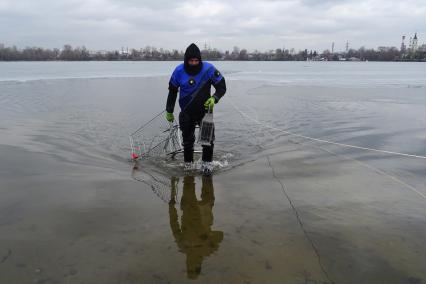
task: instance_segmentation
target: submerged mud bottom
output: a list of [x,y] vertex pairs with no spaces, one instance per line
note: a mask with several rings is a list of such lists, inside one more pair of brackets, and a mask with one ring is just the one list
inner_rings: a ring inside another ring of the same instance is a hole
[[[301,139],[264,126],[355,145],[424,155],[424,128],[420,117],[424,116],[424,95],[416,89],[405,90],[338,88],[267,86],[251,83],[229,82],[231,98],[224,97],[217,107],[216,118],[217,136],[215,154],[216,167],[211,177],[202,177],[199,172],[184,172],[182,157],[143,162],[136,168],[128,160],[128,129],[134,129],[151,116],[160,99],[141,97],[139,90],[150,87],[150,94],[163,92],[168,79],[116,79],[44,81],[0,86],[2,139],[0,147],[0,283],[188,283],[366,283],[417,284],[425,282],[426,245],[425,176],[425,161],[403,157],[367,152]],[[226,99],[246,102],[237,106],[261,124],[240,115]]]
[[[426,233],[422,207],[424,201],[397,180],[365,163],[334,152],[328,147],[295,143],[291,142],[284,146],[264,151],[256,161],[249,162],[211,177],[211,190],[221,199],[211,203],[204,201],[206,177],[194,177],[190,174],[179,176],[168,176],[154,169],[143,168],[133,176],[145,177],[144,183],[149,184],[153,193],[169,206],[179,204],[183,227],[187,230],[189,240],[175,240],[181,253],[185,254],[187,277],[193,279],[202,276],[205,282],[216,277],[217,268],[206,265],[213,270],[206,270],[203,263],[211,261],[220,267],[227,263],[234,263],[235,267],[220,271],[238,282],[305,283],[422,283],[425,276],[422,266],[425,255],[417,249],[426,245],[421,236]],[[224,237],[219,240],[226,246],[232,244],[232,250],[238,255],[231,255],[214,242],[210,244],[215,251],[213,255],[205,252],[204,245],[195,245],[189,254],[187,248],[180,248],[179,242],[197,243],[196,238],[207,239],[204,230],[189,222],[187,216],[197,216],[191,210],[207,213],[199,208],[200,204],[210,204],[208,224],[219,224]],[[188,205],[188,196],[192,196],[193,205]],[[173,211],[170,216],[175,221],[177,212]],[[244,260],[237,265],[237,256]],[[215,257],[220,258],[222,262],[214,261]],[[213,260],[205,261],[206,255]],[[172,230],[180,227],[174,224]]]

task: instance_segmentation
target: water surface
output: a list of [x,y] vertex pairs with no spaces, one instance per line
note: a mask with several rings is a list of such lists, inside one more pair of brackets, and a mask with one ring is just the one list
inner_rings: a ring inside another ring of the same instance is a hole
[[426,259],[426,212],[425,208],[426,182],[425,159],[400,156],[312,141],[289,133],[351,145],[426,157],[426,111],[425,82],[426,65],[413,63],[281,62],[216,62],[228,81],[228,92],[215,109],[216,137],[215,159],[219,164],[212,178],[203,178],[196,171],[186,175],[180,166],[180,156],[175,162],[164,159],[141,162],[136,168],[129,160],[128,134],[163,109],[166,101],[168,76],[177,62],[33,62],[29,63],[0,63],[0,237],[0,283],[180,283],[189,281],[205,283],[423,283],[426,278],[424,266]]

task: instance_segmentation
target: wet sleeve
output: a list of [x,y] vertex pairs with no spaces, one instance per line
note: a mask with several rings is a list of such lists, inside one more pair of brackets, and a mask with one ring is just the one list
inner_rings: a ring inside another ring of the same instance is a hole
[[210,79],[214,85],[220,82],[223,78],[222,74],[213,66],[212,66],[209,71],[209,75]]
[[216,84],[213,84],[213,85],[215,88],[215,92],[213,95],[213,96],[215,99],[215,103],[216,103],[223,97],[226,92],[226,87],[225,78],[221,77],[223,78]]
[[210,72],[210,79],[215,89],[215,93],[213,95],[214,98],[216,103],[221,99],[226,92],[226,86],[225,79],[222,75],[217,69],[213,67]]
[[173,113],[176,101],[178,91],[179,87],[179,83],[177,71],[175,70],[172,75],[169,82],[169,91],[166,106],[166,111],[170,113]]

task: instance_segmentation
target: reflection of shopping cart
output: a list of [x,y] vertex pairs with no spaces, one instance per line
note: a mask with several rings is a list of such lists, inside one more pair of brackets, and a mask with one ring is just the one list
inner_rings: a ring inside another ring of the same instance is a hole
[[183,151],[179,126],[174,122],[167,122],[163,117],[163,111],[152,119],[140,127],[135,131],[129,135],[131,150],[131,160],[138,160],[143,158],[164,156],[168,155],[173,157],[177,154]]
[[151,170],[144,169],[144,171],[139,170],[135,167],[132,171],[132,178],[137,181],[144,183],[149,186],[156,196],[157,195],[163,202],[168,203],[172,202],[179,204],[180,196],[181,192],[179,192],[178,184],[179,178],[175,177],[170,177],[161,173]]

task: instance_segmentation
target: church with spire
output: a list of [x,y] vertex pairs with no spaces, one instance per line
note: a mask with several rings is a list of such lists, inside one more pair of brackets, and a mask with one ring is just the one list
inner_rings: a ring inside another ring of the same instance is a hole
[[418,41],[417,34],[416,32],[413,38],[410,37],[409,48],[409,52],[412,53],[416,53],[418,48]]

